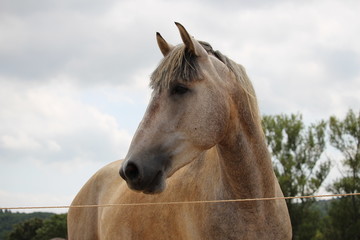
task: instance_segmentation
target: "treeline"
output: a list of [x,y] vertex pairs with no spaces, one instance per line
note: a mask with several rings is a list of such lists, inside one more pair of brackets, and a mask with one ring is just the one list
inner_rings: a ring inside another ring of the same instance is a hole
[[[321,186],[331,193],[337,194],[360,193],[360,111],[356,113],[350,109],[343,120],[333,116],[328,119],[306,126],[300,114],[263,116],[263,126],[265,135],[272,157],[275,172],[285,196],[307,196],[317,194]],[[286,200],[289,211],[293,229],[293,240],[332,240],[355,239],[360,240],[360,196],[349,196],[341,197],[328,201],[311,198],[290,199]],[[66,215],[46,215],[28,215],[18,223],[14,225],[13,214],[9,212],[0,212],[0,239],[16,240],[27,239],[33,240],[48,239],[55,237],[66,237]],[[340,167],[336,163],[342,163],[342,175],[326,186],[323,184],[332,167]],[[332,159],[326,154],[329,150],[338,152],[342,159]],[[17,215],[18,219],[25,216]],[[4,231],[8,232],[4,236]]]
[[66,218],[66,214],[59,214],[38,212],[26,214],[27,213],[13,213],[7,210],[4,211],[0,210],[0,240],[47,240],[58,237],[61,238],[66,238],[67,234]]
[[[323,120],[306,127],[300,114],[268,116],[263,117],[263,127],[269,148],[272,154],[275,172],[285,196],[306,196],[316,194],[322,186],[330,193],[339,194],[360,193],[360,111],[356,113],[350,109],[343,120],[332,115],[328,120]],[[290,215],[293,229],[293,240],[327,240],[360,239],[360,196],[348,196],[335,199],[325,207],[325,213],[319,206],[314,198],[286,199]],[[341,176],[325,187],[323,183],[332,167],[340,167],[334,163],[341,161]],[[342,159],[331,159],[326,151],[338,152]]]

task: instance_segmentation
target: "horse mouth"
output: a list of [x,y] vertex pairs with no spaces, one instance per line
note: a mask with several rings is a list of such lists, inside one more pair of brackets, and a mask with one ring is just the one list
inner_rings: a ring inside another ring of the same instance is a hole
[[128,187],[132,190],[137,192],[141,192],[145,194],[158,194],[164,191],[165,187],[166,183],[165,185],[164,173],[161,171],[160,171],[156,173],[156,174],[151,180],[146,183],[147,182],[134,182],[128,181],[126,180]]
[[155,176],[151,182],[144,188],[142,192],[146,194],[157,194],[163,192],[163,191],[165,188],[165,184],[164,175],[162,171],[159,171]]

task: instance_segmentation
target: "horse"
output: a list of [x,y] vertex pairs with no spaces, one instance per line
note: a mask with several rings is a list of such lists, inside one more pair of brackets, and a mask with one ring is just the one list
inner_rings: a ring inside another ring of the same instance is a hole
[[[291,239],[292,235],[291,225],[287,207],[274,172],[261,124],[261,119],[254,89],[243,67],[221,53],[212,49],[211,44],[194,39],[180,23],[176,23],[183,43],[175,46],[168,43],[160,34],[156,33],[157,43],[164,57],[150,77],[150,86],[153,90],[149,104],[132,140],[125,159],[113,162],[104,167],[94,174],[82,188],[73,201],[68,213],[68,232],[70,240],[85,239],[215,239]],[[270,198],[279,197],[275,200],[215,202],[219,200]],[[81,205],[106,205],[97,207],[81,207]]]

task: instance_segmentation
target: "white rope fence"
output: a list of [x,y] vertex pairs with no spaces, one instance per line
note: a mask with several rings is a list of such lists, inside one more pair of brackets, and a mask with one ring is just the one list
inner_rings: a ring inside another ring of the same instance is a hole
[[210,200],[188,201],[183,201],[161,202],[155,202],[133,203],[106,204],[97,204],[62,206],[45,206],[11,207],[0,207],[0,210],[18,210],[41,209],[58,209],[81,208],[101,208],[108,207],[131,206],[143,206],[166,205],[173,205],[196,204],[215,204],[226,203],[241,202],[264,201],[279,200],[298,199],[321,198],[337,197],[360,196],[360,193],[349,193],[347,194],[337,194],[317,195],[305,196],[283,197],[270,197],[264,198],[242,199],[216,200]]

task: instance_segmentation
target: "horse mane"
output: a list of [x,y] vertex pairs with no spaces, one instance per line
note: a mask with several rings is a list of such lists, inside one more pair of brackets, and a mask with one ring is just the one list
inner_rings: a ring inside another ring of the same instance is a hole
[[[150,87],[153,89],[169,89],[174,81],[190,82],[203,79],[203,75],[197,61],[197,57],[191,52],[186,49],[184,45],[178,45],[167,55],[166,55],[152,74],[150,80]],[[212,46],[208,43],[200,40],[199,42],[208,54],[212,55],[225,64],[235,77],[246,94],[247,100],[249,106],[252,119],[261,125],[261,121],[255,92],[251,82],[247,75],[243,66],[237,63],[221,53],[219,50],[213,50]]]

